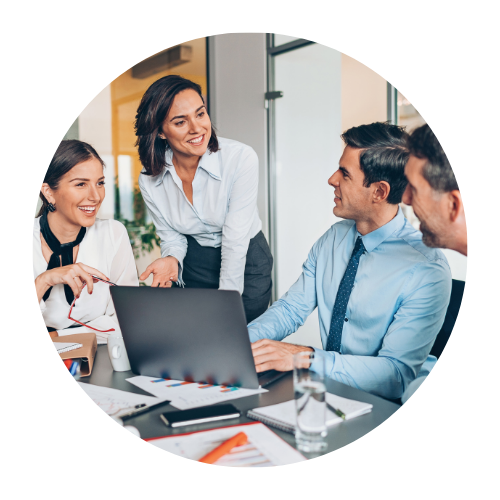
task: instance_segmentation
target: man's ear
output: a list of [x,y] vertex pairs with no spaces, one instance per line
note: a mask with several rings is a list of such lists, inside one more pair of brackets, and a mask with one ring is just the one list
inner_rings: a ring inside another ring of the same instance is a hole
[[463,206],[461,196],[459,190],[453,190],[447,193],[446,192],[448,205],[450,221],[454,223],[463,211]]
[[374,188],[373,197],[373,203],[380,203],[387,200],[390,192],[390,184],[385,181],[381,181],[371,184]]
[[43,183],[41,188],[41,192],[49,203],[55,203],[55,200],[53,195],[53,191],[50,187],[48,183]]

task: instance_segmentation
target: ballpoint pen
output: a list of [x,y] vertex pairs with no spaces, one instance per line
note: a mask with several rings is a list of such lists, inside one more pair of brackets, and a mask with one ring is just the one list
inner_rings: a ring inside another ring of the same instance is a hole
[[[126,409],[131,409],[131,411],[135,411],[136,410],[148,406],[144,403],[142,404],[138,404],[131,407],[125,408]],[[112,417],[113,417],[125,409],[121,408],[120,408],[113,413],[107,414]]]
[[69,367],[70,374],[73,376],[77,376],[75,375],[79,374],[81,362],[80,360],[73,360],[73,361],[70,368]]
[[157,403],[148,406],[144,406],[140,408],[134,409],[133,410],[129,412],[119,416],[119,418],[123,420],[125,419],[132,418],[141,414],[155,409],[160,406],[164,404],[170,403],[170,400],[164,400]]
[[81,361],[82,360],[76,359],[67,359],[63,360],[64,364],[67,368],[69,370],[70,374],[74,376],[78,375],[80,371]]
[[335,408],[332,406],[327,402],[326,401],[327,408],[344,420],[346,419],[346,415],[340,410]]
[[119,286],[114,283],[110,281],[105,280],[94,275],[91,275],[91,277],[97,280],[108,284],[112,286]]

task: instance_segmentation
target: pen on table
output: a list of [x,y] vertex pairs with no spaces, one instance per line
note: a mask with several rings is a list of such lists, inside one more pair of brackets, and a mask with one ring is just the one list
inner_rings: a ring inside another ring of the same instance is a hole
[[234,448],[238,446],[242,446],[248,442],[248,436],[243,432],[241,432],[227,440],[210,452],[198,460],[200,462],[208,464],[212,464],[218,460],[218,459],[227,454]]
[[335,408],[327,402],[326,404],[328,408],[329,409],[338,416],[344,420],[346,419],[346,415],[340,410]]
[[148,406],[144,405],[129,412],[119,416],[119,418],[123,420],[125,419],[132,418],[139,415],[155,409],[161,405],[170,403],[170,400],[163,400],[159,402]]

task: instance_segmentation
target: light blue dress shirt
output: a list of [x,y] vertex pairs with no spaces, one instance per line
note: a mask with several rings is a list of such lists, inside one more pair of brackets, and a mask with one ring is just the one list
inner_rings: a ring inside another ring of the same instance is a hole
[[201,246],[218,248],[222,246],[221,252],[222,256],[219,289],[237,290],[243,294],[246,257],[250,239],[257,235],[262,227],[257,208],[257,198],[259,167],[257,155],[251,147],[233,140],[218,138],[220,150],[212,154],[208,149],[200,159],[192,184],[193,192],[193,203],[191,204],[184,193],[181,180],[177,174],[172,162],[172,152],[169,148],[166,153],[166,166],[161,174],[153,176],[139,175],[139,184],[143,198],[154,222],[157,234],[161,240],[161,257],[172,256],[179,261],[179,280],[182,284],[182,264],[187,251],[187,238],[183,235],[192,235]]
[[408,386],[402,396],[401,401],[404,404],[420,387],[430,373],[438,359],[434,356],[430,356],[424,363],[419,372],[417,378],[412,381]]
[[[447,260],[440,250],[428,248],[422,243],[421,234],[412,227],[399,208],[396,217],[382,227],[361,237],[367,252],[361,256],[354,285],[347,307],[340,352],[324,351],[327,376],[340,382],[389,399],[399,399],[410,382],[415,379],[428,355],[444,320],[451,292],[451,273]],[[359,234],[354,221],[345,220],[335,224],[314,244],[303,267],[303,272],[295,284],[262,315],[248,326],[251,343],[264,338],[281,340],[297,330],[317,306],[322,344],[326,346],[337,291]],[[313,361],[311,368],[316,369]]]

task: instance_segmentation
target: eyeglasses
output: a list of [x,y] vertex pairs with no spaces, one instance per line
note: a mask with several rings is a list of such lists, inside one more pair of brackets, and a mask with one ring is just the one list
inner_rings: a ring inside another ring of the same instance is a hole
[[[90,326],[75,319],[71,317],[72,311],[76,301],[78,297],[75,296],[75,297],[71,305],[70,310],[67,318],[85,327],[101,333],[106,333],[115,331],[115,329],[114,328],[106,330],[100,330]],[[94,275],[91,275],[93,279],[103,282],[110,285],[111,286],[118,286],[116,284],[106,280],[104,280]],[[86,285],[86,283],[84,283],[84,288]]]

